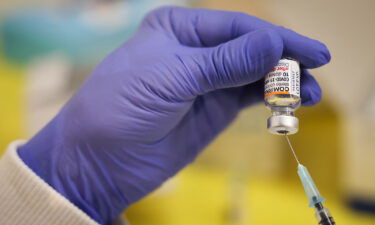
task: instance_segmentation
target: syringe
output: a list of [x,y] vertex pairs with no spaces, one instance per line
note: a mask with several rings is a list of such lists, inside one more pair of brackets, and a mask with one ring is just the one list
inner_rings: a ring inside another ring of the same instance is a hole
[[305,191],[310,203],[309,206],[311,207],[315,207],[315,212],[316,210],[315,216],[318,221],[319,225],[334,225],[336,224],[328,209],[323,206],[324,199],[321,195],[308,171],[306,167],[301,164],[298,159],[293,148],[287,135],[286,133],[285,136],[293,154],[298,164],[297,171],[304,188]]

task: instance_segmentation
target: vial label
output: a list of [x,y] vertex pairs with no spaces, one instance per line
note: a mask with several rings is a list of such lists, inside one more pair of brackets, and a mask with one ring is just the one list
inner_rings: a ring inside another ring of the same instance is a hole
[[266,75],[265,80],[265,98],[272,95],[285,94],[296,95],[294,96],[300,97],[300,70],[298,62],[294,60],[288,59],[281,59],[278,63],[269,74]]

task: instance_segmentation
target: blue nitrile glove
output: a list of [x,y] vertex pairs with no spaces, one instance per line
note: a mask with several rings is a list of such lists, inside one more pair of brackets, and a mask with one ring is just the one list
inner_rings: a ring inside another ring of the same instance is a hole
[[[55,189],[97,221],[104,224],[109,224],[128,206],[151,192],[193,160],[236,116],[241,109],[262,100],[263,92],[263,78],[273,67],[283,55],[297,59],[305,69],[322,66],[330,60],[330,55],[325,45],[286,29],[242,13],[171,7],[164,7],[151,12],[144,20],[138,31],[132,38],[106,58],[86,81],[77,93],[51,122],[25,145],[19,149],[20,156],[31,169]],[[302,97],[304,105],[312,105],[320,100],[321,91],[315,79],[305,71],[302,83]]]

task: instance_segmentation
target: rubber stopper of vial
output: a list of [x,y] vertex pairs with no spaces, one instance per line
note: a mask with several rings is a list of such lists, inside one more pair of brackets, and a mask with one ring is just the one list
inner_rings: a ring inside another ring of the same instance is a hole
[[275,115],[277,116],[272,116],[268,118],[267,123],[267,129],[268,129],[270,133],[275,134],[281,135],[288,134],[288,135],[297,133],[299,128],[299,119],[293,116],[279,115]]

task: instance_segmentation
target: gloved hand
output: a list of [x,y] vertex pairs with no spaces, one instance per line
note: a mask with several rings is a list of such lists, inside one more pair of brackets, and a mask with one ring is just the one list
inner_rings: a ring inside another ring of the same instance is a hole
[[[19,155],[30,168],[55,189],[98,222],[104,224],[109,224],[128,206],[151,192],[193,160],[201,150],[221,132],[236,116],[241,109],[262,100],[263,92],[263,77],[269,72],[282,56],[287,56],[297,59],[305,69],[319,67],[327,63],[331,58],[325,45],[286,29],[242,13],[172,7],[165,7],[156,10],[147,15],[136,34],[128,41],[111,54],[100,64],[75,95],[51,122],[25,145],[19,149]],[[302,76],[302,97],[304,105],[312,105],[320,100],[321,90],[312,76],[305,70]]]

